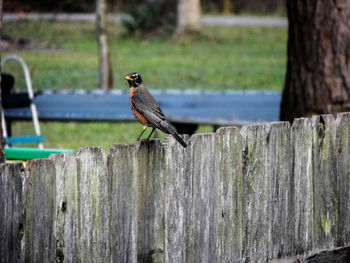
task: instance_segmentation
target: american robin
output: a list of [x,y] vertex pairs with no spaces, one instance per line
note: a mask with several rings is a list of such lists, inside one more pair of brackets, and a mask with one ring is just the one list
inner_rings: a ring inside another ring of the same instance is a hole
[[148,127],[152,127],[152,130],[150,134],[147,139],[149,139],[156,128],[167,134],[171,134],[183,147],[187,147],[187,145],[179,135],[175,131],[166,120],[162,111],[159,106],[157,102],[151,94],[146,88],[142,80],[141,75],[135,72],[136,73],[130,73],[125,77],[129,84],[130,88],[129,96],[130,100],[130,106],[133,113],[137,120],[144,126],[143,130],[136,140],[139,140],[142,135]]

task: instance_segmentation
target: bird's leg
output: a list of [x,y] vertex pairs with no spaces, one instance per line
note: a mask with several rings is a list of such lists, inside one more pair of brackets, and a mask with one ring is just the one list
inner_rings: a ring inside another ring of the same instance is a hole
[[147,128],[147,126],[145,126],[144,125],[143,130],[139,136],[138,135],[137,141],[141,140],[140,139],[140,138]]
[[155,128],[153,127],[151,132],[148,137],[147,140],[149,140],[149,139],[154,131],[155,131]]

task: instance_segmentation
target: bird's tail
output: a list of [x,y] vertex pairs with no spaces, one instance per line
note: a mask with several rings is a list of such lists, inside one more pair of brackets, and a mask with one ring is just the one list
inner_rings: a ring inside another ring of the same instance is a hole
[[167,123],[163,123],[163,125],[170,134],[185,148],[187,147],[187,145],[184,141],[171,126]]

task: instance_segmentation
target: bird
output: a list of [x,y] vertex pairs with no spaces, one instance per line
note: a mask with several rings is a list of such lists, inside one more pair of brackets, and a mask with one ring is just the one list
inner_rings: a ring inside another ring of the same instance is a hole
[[167,121],[158,103],[151,94],[145,86],[142,79],[141,75],[136,72],[128,74],[125,78],[130,86],[129,95],[130,106],[133,114],[138,121],[144,126],[142,131],[140,135],[138,136],[137,141],[139,141],[142,135],[148,127],[153,128],[147,139],[148,141],[151,136],[156,128],[163,132],[167,134],[171,134],[185,149],[187,145],[184,141],[170,125]]

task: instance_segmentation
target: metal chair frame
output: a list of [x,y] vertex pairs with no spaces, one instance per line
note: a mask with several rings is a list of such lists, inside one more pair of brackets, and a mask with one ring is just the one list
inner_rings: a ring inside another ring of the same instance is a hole
[[[0,62],[1,68],[8,61],[16,61],[21,65],[24,74],[29,98],[31,102],[30,103],[30,107],[32,115],[32,119],[36,135],[41,137],[41,133],[39,121],[37,108],[34,102],[34,95],[32,87],[32,83],[28,67],[24,60],[20,57],[16,55],[8,55]],[[2,109],[1,113],[3,133],[3,137],[6,138],[8,137],[6,126],[6,124],[4,115],[4,111]],[[39,141],[38,145],[39,149],[43,149],[43,143]]]

